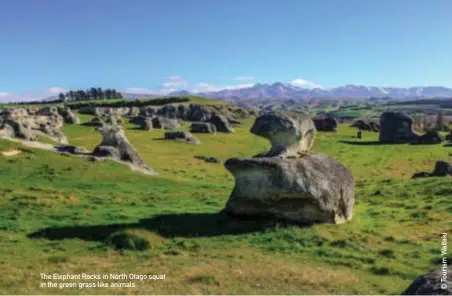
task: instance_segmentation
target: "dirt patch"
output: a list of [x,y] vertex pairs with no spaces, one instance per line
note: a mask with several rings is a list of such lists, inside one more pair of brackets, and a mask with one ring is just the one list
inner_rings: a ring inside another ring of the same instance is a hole
[[9,150],[1,151],[1,154],[6,157],[9,157],[17,155],[22,153],[22,151],[17,149],[11,149]]

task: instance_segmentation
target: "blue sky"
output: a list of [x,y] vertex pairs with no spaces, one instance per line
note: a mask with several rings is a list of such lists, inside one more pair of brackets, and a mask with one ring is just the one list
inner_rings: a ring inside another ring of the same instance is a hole
[[135,92],[166,91],[175,89],[210,90],[256,83],[289,82],[308,87],[320,86],[328,88],[346,84],[359,84],[375,86],[410,86],[441,85],[452,87],[452,0],[228,0],[10,0],[0,0],[0,99],[45,96],[65,89],[86,88],[93,86],[108,87]]

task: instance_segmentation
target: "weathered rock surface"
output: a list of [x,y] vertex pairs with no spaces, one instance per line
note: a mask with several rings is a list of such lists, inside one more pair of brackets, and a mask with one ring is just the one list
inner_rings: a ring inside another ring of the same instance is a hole
[[9,118],[5,118],[7,119],[4,119],[2,128],[0,129],[3,136],[10,137],[15,137],[23,139],[29,141],[36,141],[37,139],[37,135],[31,130],[27,124],[23,124],[18,120]]
[[170,132],[165,132],[164,137],[169,140],[177,140],[185,142],[191,144],[200,144],[200,141],[190,133],[189,132],[179,131],[174,131]]
[[264,216],[304,223],[318,222],[329,223],[341,223],[351,219],[354,205],[354,181],[351,172],[343,165],[330,157],[319,154],[311,154],[297,159],[283,159],[271,157],[249,159],[233,158],[226,161],[225,166],[235,177],[235,186],[226,206],[225,210],[236,215],[257,216]]
[[227,119],[223,116],[219,114],[213,114],[209,120],[209,122],[215,126],[216,127],[216,131],[223,133],[233,133],[234,131]]
[[188,121],[194,121],[198,122],[203,121],[208,121],[211,117],[212,111],[207,108],[204,106],[197,104],[192,104],[189,107],[187,111],[184,119]]
[[330,157],[320,154],[311,153],[310,149],[313,143],[316,131],[313,121],[309,117],[288,113],[277,112],[263,115],[257,118],[250,132],[269,139],[272,144],[271,150],[254,158],[231,158],[226,161],[225,166],[235,177],[235,186],[225,207],[225,211],[235,215],[246,216],[260,216],[293,221],[300,223],[342,223],[352,218],[354,202],[354,182],[353,177],[349,169],[339,162]]
[[74,124],[78,124],[80,123],[80,119],[72,112],[70,108],[66,107],[64,108],[58,108],[58,112],[62,117],[65,123]]
[[293,113],[279,112],[273,112],[259,116],[251,129],[251,133],[266,138],[271,142],[272,146],[270,151],[260,156],[271,157],[275,156],[286,157],[298,157],[309,152],[314,142],[316,131],[315,125],[310,117]]
[[119,126],[104,126],[96,128],[101,133],[103,137],[102,141],[94,150],[92,154],[93,156],[106,157],[110,157],[114,159],[126,162],[132,164],[137,167],[152,171],[143,161],[136,150],[127,139],[124,134],[123,128]]
[[[406,290],[401,293],[401,295],[452,295],[452,282],[449,277],[447,280],[447,271],[445,276],[441,270],[435,270],[424,275],[417,277],[414,281]],[[441,281],[444,276],[445,280]]]
[[215,134],[216,132],[216,126],[208,122],[194,122],[191,124],[190,131],[193,133],[206,133]]
[[437,161],[433,170],[431,173],[425,172],[421,172],[415,173],[412,177],[412,178],[431,177],[437,177],[452,176],[452,163],[444,161]]
[[379,119],[357,119],[351,126],[351,127],[355,127],[361,130],[376,132],[380,132],[380,124],[378,120]]
[[379,139],[381,143],[409,143],[413,141],[418,137],[412,128],[413,120],[410,116],[400,112],[387,111],[382,114],[380,118],[380,132]]
[[338,127],[338,123],[336,119],[334,117],[328,116],[323,116],[321,117],[315,117],[313,120],[317,131],[334,132],[336,132]]
[[443,142],[444,140],[444,138],[438,131],[434,130],[429,130],[424,134],[420,136],[414,137],[413,138],[411,142],[411,144],[439,144]]
[[63,124],[63,118],[59,115],[56,107],[47,107],[37,110],[33,110],[31,115],[26,108],[14,108],[1,111],[0,130],[0,135],[10,137],[15,137],[30,141],[36,141],[38,136],[44,136],[56,141],[63,143],[67,143],[67,139],[59,129]]
[[179,121],[176,119],[172,119],[164,117],[159,116],[152,118],[152,123],[154,128],[169,130],[177,129],[180,125]]

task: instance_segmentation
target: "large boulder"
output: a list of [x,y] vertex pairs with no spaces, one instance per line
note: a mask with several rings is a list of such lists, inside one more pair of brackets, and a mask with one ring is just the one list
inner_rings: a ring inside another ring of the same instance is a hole
[[74,124],[78,124],[80,123],[80,119],[72,112],[70,108],[66,107],[64,108],[58,108],[58,112],[62,117],[65,123]]
[[235,186],[224,210],[233,214],[243,216],[259,216],[270,217],[304,223],[341,223],[351,219],[354,202],[354,181],[351,172],[339,162],[327,156],[319,154],[312,154],[296,159],[283,159],[275,157],[254,158],[250,159],[234,158],[226,160],[225,166],[235,177]]
[[200,144],[200,141],[190,133],[189,132],[179,131],[171,131],[169,132],[165,132],[164,137],[169,140],[177,140],[191,144]]
[[412,129],[413,119],[409,116],[401,112],[387,111],[382,114],[380,118],[380,130],[379,139],[381,143],[409,143],[414,141],[418,137]]
[[164,117],[175,119],[178,118],[178,110],[176,106],[171,104],[170,105],[166,105],[158,110],[157,113],[157,115]]
[[342,223],[352,218],[354,200],[354,182],[353,177],[349,169],[339,162],[330,157],[320,154],[309,152],[314,140],[316,130],[313,122],[309,117],[288,113],[277,113],[265,114],[256,119],[251,132],[266,138],[273,144],[270,151],[253,158],[231,158],[226,161],[225,166],[235,177],[235,186],[225,207],[225,211],[235,215],[246,216],[260,216],[293,221],[299,223]]
[[452,295],[452,281],[447,278],[447,271],[437,270],[430,272],[415,279],[413,283],[404,291],[400,295]]
[[125,136],[122,126],[103,126],[96,129],[101,133],[103,138],[101,143],[95,148],[93,152],[93,156],[107,157],[108,156],[116,160],[123,161],[134,165],[134,166],[148,170],[152,170],[143,162],[137,151],[131,144]]
[[37,140],[37,136],[29,126],[30,125],[15,119],[8,118],[4,119],[3,124],[0,130],[2,130],[1,134],[4,136],[11,137],[15,137],[23,139],[29,141],[35,141]]
[[314,142],[316,131],[315,125],[310,117],[293,113],[281,112],[274,112],[262,115],[256,119],[251,129],[251,133],[268,139],[272,145],[271,150],[261,156],[271,157],[275,156],[286,157],[297,157],[306,153],[309,152]]
[[207,107],[197,104],[192,104],[187,111],[185,116],[185,120],[190,121],[194,121],[198,122],[203,121],[208,121],[211,117],[211,109],[210,111]]
[[443,142],[444,140],[444,138],[438,131],[434,130],[429,130],[424,134],[415,138],[414,136],[411,142],[413,144],[439,144]]
[[216,131],[224,133],[233,133],[234,131],[233,129],[226,118],[223,116],[219,114],[213,114],[209,120],[209,122],[213,124],[216,128]]
[[336,119],[334,117],[328,116],[323,116],[321,117],[315,117],[313,120],[317,131],[334,132],[336,132],[338,127],[338,123]]
[[161,129],[170,130],[177,129],[180,125],[179,121],[176,119],[172,119],[164,117],[159,116],[152,118],[152,123],[154,128]]
[[190,131],[193,133],[206,133],[215,134],[216,132],[216,126],[208,122],[194,122],[191,124]]

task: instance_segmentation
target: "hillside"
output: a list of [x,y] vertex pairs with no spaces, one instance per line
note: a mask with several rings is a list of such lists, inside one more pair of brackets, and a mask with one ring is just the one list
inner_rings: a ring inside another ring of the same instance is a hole
[[[318,133],[313,150],[333,156],[348,166],[355,177],[357,203],[352,221],[339,225],[317,225],[310,227],[275,225],[258,220],[234,220],[220,213],[234,185],[233,176],[220,164],[206,163],[193,157],[198,155],[218,157],[222,162],[231,157],[248,157],[268,149],[269,142],[249,133],[251,119],[236,127],[233,134],[198,134],[201,145],[190,145],[175,141],[162,141],[163,130],[143,131],[128,122],[124,125],[126,135],[148,165],[158,172],[158,176],[143,175],[113,161],[96,162],[23,146],[0,139],[0,153],[21,148],[21,154],[10,156],[0,154],[1,203],[0,238],[2,253],[0,269],[7,271],[0,282],[0,291],[7,294],[114,294],[223,294],[331,294],[399,294],[419,275],[438,265],[440,244],[438,231],[451,232],[450,178],[409,179],[414,172],[431,170],[436,160],[451,160],[449,148],[441,145],[419,146],[376,144],[378,133],[365,132],[362,140],[355,139],[356,130],[341,124],[338,133]],[[148,282],[136,280],[136,288],[66,289],[51,288],[39,289],[40,273],[62,272],[67,273],[115,273],[166,274],[166,280]],[[91,150],[101,141],[100,134],[91,127],[80,125],[64,125],[63,131],[71,143]],[[92,116],[78,114],[83,122],[88,122]],[[130,250],[140,245],[149,245],[147,250]],[[119,236],[126,240],[114,240]]]

